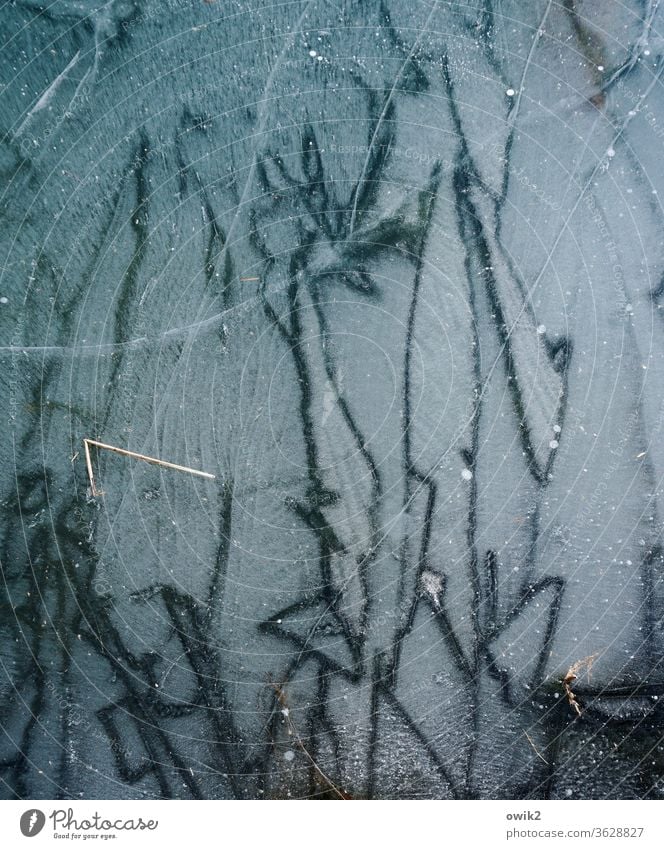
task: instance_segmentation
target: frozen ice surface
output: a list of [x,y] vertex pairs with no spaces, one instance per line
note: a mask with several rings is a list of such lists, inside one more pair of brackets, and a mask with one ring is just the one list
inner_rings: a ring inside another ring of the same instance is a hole
[[[86,2],[17,0],[0,11],[2,226],[0,233],[1,530],[0,759],[2,795],[11,798],[191,798],[348,797],[521,798],[660,797],[664,796],[663,700],[664,251],[662,239],[664,104],[664,21],[658,3],[601,0],[413,4],[397,0],[208,3],[196,0]],[[216,475],[213,482],[93,448],[91,460],[101,497],[90,497],[82,439],[89,438]]]

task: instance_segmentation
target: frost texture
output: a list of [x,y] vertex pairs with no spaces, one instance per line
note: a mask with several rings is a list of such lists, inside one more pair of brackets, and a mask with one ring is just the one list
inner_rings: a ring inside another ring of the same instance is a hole
[[[4,400],[1,489],[0,775],[7,798],[209,798],[330,797],[538,798],[649,797],[664,795],[662,476],[664,472],[664,362],[661,139],[664,132],[664,22],[655,2],[406,3],[398,0],[328,3],[83,2],[18,0],[2,10],[0,373]],[[90,499],[82,446],[85,437],[213,473],[213,483],[98,450],[92,458],[103,497]]]

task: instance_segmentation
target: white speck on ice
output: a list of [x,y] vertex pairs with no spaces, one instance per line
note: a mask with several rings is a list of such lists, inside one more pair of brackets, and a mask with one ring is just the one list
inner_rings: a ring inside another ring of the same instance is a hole
[[0,297],[0,304],[2,304],[4,305],[8,303],[8,298],[3,296],[4,297]]
[[609,158],[613,158],[615,155],[615,149],[611,147],[607,150],[607,152],[606,153]]
[[284,760],[288,761],[289,762],[293,761],[295,756],[295,752],[292,750],[287,750],[284,754]]
[[515,94],[515,90],[511,88],[510,88],[506,90],[506,95],[509,97],[513,97]]
[[312,49],[312,50],[309,51],[309,55],[310,57],[315,58],[317,55],[317,51],[316,51]]
[[469,481],[472,479],[473,475],[471,470],[467,468],[464,468],[461,473],[462,478],[467,481]]
[[553,426],[553,432],[559,434],[561,431],[561,426],[557,424]]
[[550,441],[549,446],[552,449],[557,449],[559,445],[558,441],[554,439]]
[[544,324],[540,324],[537,328],[537,332],[539,335],[543,335],[546,331],[546,327]]
[[435,600],[442,593],[444,586],[442,577],[436,573],[426,569],[421,576],[422,589]]

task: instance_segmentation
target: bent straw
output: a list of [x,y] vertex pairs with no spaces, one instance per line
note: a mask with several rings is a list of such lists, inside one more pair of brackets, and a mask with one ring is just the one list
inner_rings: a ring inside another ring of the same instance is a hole
[[83,439],[87,470],[91,486],[91,490],[93,497],[104,494],[96,489],[93,472],[89,446],[92,445],[98,448],[106,449],[121,455],[130,457],[144,461],[152,464],[184,472],[208,479],[215,480],[215,475],[205,472],[162,460],[107,444],[94,440],[85,438]]

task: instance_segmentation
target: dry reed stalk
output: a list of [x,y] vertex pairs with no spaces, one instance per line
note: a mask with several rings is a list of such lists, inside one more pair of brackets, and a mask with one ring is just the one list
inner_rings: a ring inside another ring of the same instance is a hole
[[100,448],[112,451],[120,455],[138,459],[149,463],[178,471],[184,472],[208,479],[215,480],[215,475],[188,467],[151,457],[135,452],[90,439],[84,438],[83,442],[87,469],[93,497],[104,494],[102,491],[97,490],[94,479],[90,450],[90,445]]

